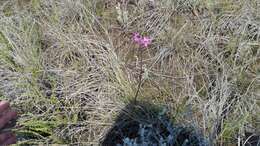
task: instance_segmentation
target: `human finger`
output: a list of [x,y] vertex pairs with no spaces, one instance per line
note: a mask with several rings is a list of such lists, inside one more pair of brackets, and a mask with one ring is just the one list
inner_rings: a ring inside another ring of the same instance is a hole
[[16,118],[17,114],[15,111],[7,111],[5,114],[0,117],[0,129],[4,127],[9,121],[15,118]]
[[0,114],[9,108],[10,106],[9,102],[3,101],[1,101],[0,104]]

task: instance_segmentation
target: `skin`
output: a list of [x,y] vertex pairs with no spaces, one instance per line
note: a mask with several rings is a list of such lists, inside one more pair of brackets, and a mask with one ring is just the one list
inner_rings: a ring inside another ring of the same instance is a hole
[[[0,104],[0,129],[4,128],[8,123],[11,120],[16,118],[17,114],[16,112],[12,110],[9,103],[5,101],[1,101]],[[16,138],[15,134],[10,131],[1,132],[1,129],[0,132],[0,146],[4,146],[16,143]]]

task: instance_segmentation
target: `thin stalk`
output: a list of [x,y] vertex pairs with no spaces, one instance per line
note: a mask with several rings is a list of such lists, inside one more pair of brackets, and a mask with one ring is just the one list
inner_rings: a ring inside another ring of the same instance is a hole
[[138,95],[139,94],[142,83],[142,78],[143,64],[143,49],[142,48],[138,50],[140,50],[140,54],[139,52],[140,56],[140,68],[139,79],[138,83],[139,81],[137,91],[134,97],[134,101],[136,104]]

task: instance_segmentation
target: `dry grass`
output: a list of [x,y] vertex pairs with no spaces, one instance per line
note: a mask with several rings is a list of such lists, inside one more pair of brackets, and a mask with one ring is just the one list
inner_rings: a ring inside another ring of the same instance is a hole
[[216,2],[212,0],[187,1],[179,0],[166,0],[156,1],[142,0],[138,1],[94,0],[14,0],[12,1],[0,1],[0,97],[11,101],[14,106],[20,111],[18,122],[26,127],[18,132],[22,135],[29,135],[19,143],[44,143],[97,145],[114,122],[116,116],[119,112],[134,96],[138,79],[138,52],[130,37],[132,32],[140,32],[153,38],[153,44],[145,50],[144,65],[144,77],[145,81],[141,89],[138,99],[153,103],[168,106],[169,114],[175,122],[193,126],[203,131],[204,136],[208,138],[212,145],[235,145],[246,141],[246,133],[259,134],[259,128],[260,66],[260,3],[256,0],[223,0]]

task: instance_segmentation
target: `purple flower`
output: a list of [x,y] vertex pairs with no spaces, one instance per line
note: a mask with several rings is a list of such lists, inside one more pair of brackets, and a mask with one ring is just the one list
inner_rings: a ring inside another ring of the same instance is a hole
[[142,37],[139,33],[135,32],[135,34],[134,32],[132,38],[134,42],[141,46],[145,48],[149,46],[150,45],[152,40],[150,39],[152,38],[146,37],[148,36]]
[[147,37],[143,37],[143,39],[141,41],[141,45],[144,47],[148,47],[149,44],[151,44],[151,38]]

